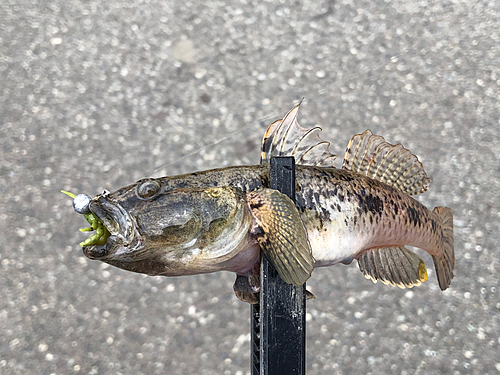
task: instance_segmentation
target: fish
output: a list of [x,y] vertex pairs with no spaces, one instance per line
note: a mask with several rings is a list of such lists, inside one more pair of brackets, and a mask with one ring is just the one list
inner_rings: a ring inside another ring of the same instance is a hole
[[[368,280],[402,288],[412,288],[427,280],[428,276],[424,260],[404,246],[418,247],[431,255],[440,289],[447,290],[454,275],[455,260],[453,232],[453,214],[449,207],[436,207],[432,211],[412,197],[427,190],[431,182],[418,158],[400,144],[393,145],[369,130],[353,136],[347,146],[341,168],[335,168],[334,161],[338,156],[329,152],[329,143],[320,138],[321,127],[306,129],[297,124],[300,103],[268,127],[262,140],[260,164],[228,167],[158,178],[145,178],[113,192],[105,191],[91,199],[88,195],[64,192],[72,197],[75,211],[83,215],[91,226],[81,230],[97,232],[81,244],[85,256],[129,271],[151,275],[176,276],[228,271],[237,273],[233,288],[237,298],[250,303],[257,303],[259,290],[259,267],[262,254],[266,256],[286,283],[299,286],[307,281],[315,268],[357,262],[360,270]],[[285,195],[269,187],[271,157],[293,156],[296,162],[295,203]]]

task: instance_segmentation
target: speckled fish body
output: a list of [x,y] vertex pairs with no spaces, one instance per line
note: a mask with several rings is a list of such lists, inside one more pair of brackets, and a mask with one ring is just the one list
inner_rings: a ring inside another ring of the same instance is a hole
[[409,245],[432,251],[441,243],[442,230],[439,217],[416,200],[386,184],[351,171],[328,168],[306,168],[298,170],[298,183],[301,191],[297,195],[297,204],[301,213],[301,218],[306,227],[316,263],[315,266],[328,266],[339,262],[350,263],[362,251],[372,248]]
[[[298,165],[296,169],[296,205],[308,234],[316,266],[327,266],[340,262],[349,263],[364,249],[389,245],[408,245],[433,250],[441,240],[440,225],[437,215],[409,196],[400,192],[388,185],[351,171],[332,168],[304,166]],[[230,186],[244,193],[267,187],[269,178],[269,165],[262,165],[231,167],[156,179],[161,185],[164,194],[180,189],[203,189],[221,186]],[[143,201],[136,197],[137,185],[134,184],[99,199],[93,205],[100,201],[118,202],[124,210],[135,212]],[[142,210],[149,212],[155,209],[148,202]],[[252,267],[244,265],[243,269]]]
[[[300,286],[309,278],[314,267],[327,266],[341,262],[348,264],[355,258],[366,278],[401,287],[411,287],[425,281],[427,275],[423,261],[403,246],[408,245],[422,248],[433,257],[440,287],[445,290],[451,281],[455,259],[453,249],[453,219],[449,208],[439,207],[431,211],[410,196],[426,191],[430,182],[417,158],[400,145],[393,146],[368,131],[354,136],[348,146],[341,170],[332,166],[335,156],[328,152],[328,144],[320,140],[315,131],[301,128],[296,121],[298,106],[280,120],[271,124],[263,139],[260,165],[231,167],[156,179],[145,179],[115,192],[99,195],[90,201],[89,209],[111,234],[104,245],[92,244],[84,247],[84,252],[89,258],[98,259],[127,270],[154,275],[176,276],[227,270],[245,277],[255,277],[261,251],[265,253],[286,282]],[[296,204],[280,193],[269,188],[269,161],[271,156],[293,155],[296,159]],[[235,291],[240,299],[251,301],[237,292],[258,292],[258,285],[237,280]]]

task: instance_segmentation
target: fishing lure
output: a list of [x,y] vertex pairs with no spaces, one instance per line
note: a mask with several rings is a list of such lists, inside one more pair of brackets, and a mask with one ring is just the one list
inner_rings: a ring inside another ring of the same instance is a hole
[[88,195],[82,194],[76,195],[67,191],[61,190],[62,193],[67,195],[73,199],[73,206],[76,212],[82,214],[90,225],[90,227],[82,228],[79,230],[82,232],[96,231],[97,232],[86,240],[80,243],[81,247],[97,245],[98,246],[104,245],[110,235],[110,233],[100,220],[89,210],[89,206],[91,199]]

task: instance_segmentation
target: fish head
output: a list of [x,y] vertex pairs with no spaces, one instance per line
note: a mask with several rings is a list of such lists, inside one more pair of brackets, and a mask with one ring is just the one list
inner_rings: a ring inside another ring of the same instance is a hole
[[248,241],[248,233],[252,224],[252,218],[245,202],[244,194],[237,189],[230,187],[184,187],[167,190],[158,179],[142,179],[135,184],[112,193],[104,193],[93,198],[89,204],[89,212],[96,217],[110,233],[105,244],[91,243],[83,248],[84,254],[91,259],[98,259],[124,269],[147,274],[173,276],[216,271],[219,264],[229,260],[234,252],[242,249]]

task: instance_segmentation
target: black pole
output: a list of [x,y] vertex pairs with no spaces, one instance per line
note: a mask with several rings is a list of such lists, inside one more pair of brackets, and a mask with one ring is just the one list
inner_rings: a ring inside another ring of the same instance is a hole
[[[260,304],[252,306],[252,375],[267,375],[288,374],[305,375],[305,304],[306,298],[305,285],[298,287],[287,284],[281,279],[272,265],[268,261],[263,255],[261,265]],[[295,162],[293,157],[272,157],[270,165],[270,188],[275,189],[287,195],[295,202]]]

